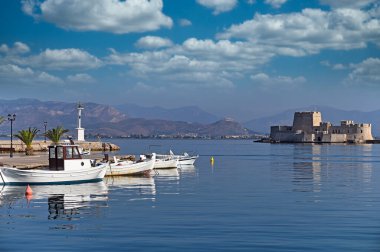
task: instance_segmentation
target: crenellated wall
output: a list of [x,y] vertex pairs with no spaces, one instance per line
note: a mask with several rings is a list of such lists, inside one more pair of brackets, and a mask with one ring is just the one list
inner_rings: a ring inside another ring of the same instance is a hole
[[371,124],[367,124],[363,123],[359,124],[355,124],[353,120],[347,120],[341,121],[341,126],[334,126],[328,122],[322,122],[322,117],[320,112],[295,112],[293,122],[293,126],[272,126],[270,137],[273,142],[304,142],[327,143],[344,143],[348,142],[355,143],[364,143],[369,140],[373,140],[371,129]]

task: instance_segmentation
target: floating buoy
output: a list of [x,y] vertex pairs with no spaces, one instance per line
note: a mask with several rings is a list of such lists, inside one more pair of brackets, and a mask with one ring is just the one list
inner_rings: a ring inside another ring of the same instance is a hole
[[33,192],[32,191],[31,187],[30,187],[28,183],[25,193],[25,195],[29,196],[27,195],[31,196]]
[[213,155],[210,159],[210,162],[213,166],[214,162],[214,158]]

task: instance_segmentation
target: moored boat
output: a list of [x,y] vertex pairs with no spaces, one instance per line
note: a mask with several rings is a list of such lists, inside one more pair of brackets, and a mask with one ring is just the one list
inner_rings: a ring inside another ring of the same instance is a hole
[[170,157],[166,157],[164,158],[156,158],[155,165],[154,164],[154,169],[164,169],[177,168],[178,164],[178,159],[177,159]]
[[136,162],[132,161],[118,161],[115,157],[115,162],[108,165],[106,173],[106,176],[132,175],[149,174],[151,170],[153,170],[155,163],[156,158],[156,154],[154,152],[149,158],[141,160]]
[[178,167],[181,168],[181,166],[188,165],[194,165],[195,162],[199,155],[190,156],[187,152],[185,152],[181,155],[176,155],[170,150],[168,155],[158,155],[158,158],[166,159],[164,158],[170,159],[168,158],[177,159],[178,161]]
[[0,167],[0,184],[43,184],[66,183],[79,183],[97,180],[101,180],[104,178],[108,164],[104,163],[98,163],[94,160],[82,158],[77,145],[59,145],[55,146],[49,146],[49,166],[44,169],[38,169],[24,170],[8,167]]

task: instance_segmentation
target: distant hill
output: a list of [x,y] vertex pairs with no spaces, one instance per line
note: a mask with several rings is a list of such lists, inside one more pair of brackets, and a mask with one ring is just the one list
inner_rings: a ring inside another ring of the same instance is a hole
[[[254,133],[243,128],[241,124],[230,119],[225,119],[209,124],[195,122],[175,121],[159,119],[132,118],[112,106],[93,103],[84,103],[84,108],[82,116],[82,123],[86,134],[99,135],[114,137],[136,135],[148,136],[157,135],[178,136],[176,135],[189,136],[205,136],[216,137],[228,135],[244,135]],[[16,114],[16,120],[14,123],[14,132],[31,127],[37,127],[42,134],[44,130],[43,121],[48,121],[48,129],[56,126],[61,125],[70,130],[69,134],[75,135],[75,129],[77,122],[77,104],[64,102],[50,101],[45,102],[33,99],[19,99],[15,100],[0,100],[0,115],[6,117],[7,113]],[[201,116],[205,120],[207,113],[195,108],[183,108],[176,110],[179,113],[189,112],[188,118],[195,117],[197,110]],[[9,124],[7,121],[0,125],[0,134],[9,134]],[[211,120],[212,116],[209,116],[207,120]]]
[[[43,102],[35,99],[19,99],[15,100],[0,100],[0,115],[6,117],[7,114],[16,114],[16,120],[14,123],[14,129],[17,130],[29,127],[36,127],[42,131],[44,121],[48,121],[48,128],[55,127],[58,125],[64,125],[65,128],[74,129],[77,123],[77,116],[76,103],[71,103],[52,101]],[[83,113],[84,122],[87,124],[94,124],[98,122],[118,122],[126,119],[126,116],[111,106],[92,103],[86,103]],[[7,122],[4,122],[0,127],[0,132],[4,132],[9,133],[9,126]]]
[[162,120],[177,121],[189,122],[207,124],[212,123],[216,121],[222,119],[201,109],[195,106],[191,106],[169,109],[164,108],[155,106],[156,107],[144,107],[133,104],[123,104],[114,106],[117,109],[126,115],[130,118],[160,119]]
[[244,127],[252,129],[259,132],[268,133],[270,132],[270,126],[275,125],[292,125],[293,120],[294,112],[299,111],[320,111],[322,114],[322,121],[328,121],[335,125],[339,125],[341,120],[353,120],[359,123],[372,123],[372,132],[374,136],[380,136],[380,110],[369,112],[365,112],[353,110],[354,111],[348,111],[326,106],[310,106],[308,107],[298,108],[294,109],[286,110],[280,113],[271,116],[254,119],[243,123]]

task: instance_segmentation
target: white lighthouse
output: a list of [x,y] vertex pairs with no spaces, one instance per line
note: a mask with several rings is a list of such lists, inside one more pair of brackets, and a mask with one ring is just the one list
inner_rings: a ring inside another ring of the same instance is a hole
[[77,141],[85,141],[84,136],[84,131],[85,129],[81,127],[81,118],[82,110],[84,109],[83,105],[79,102],[77,107],[78,113],[78,122],[76,130],[77,128]]

